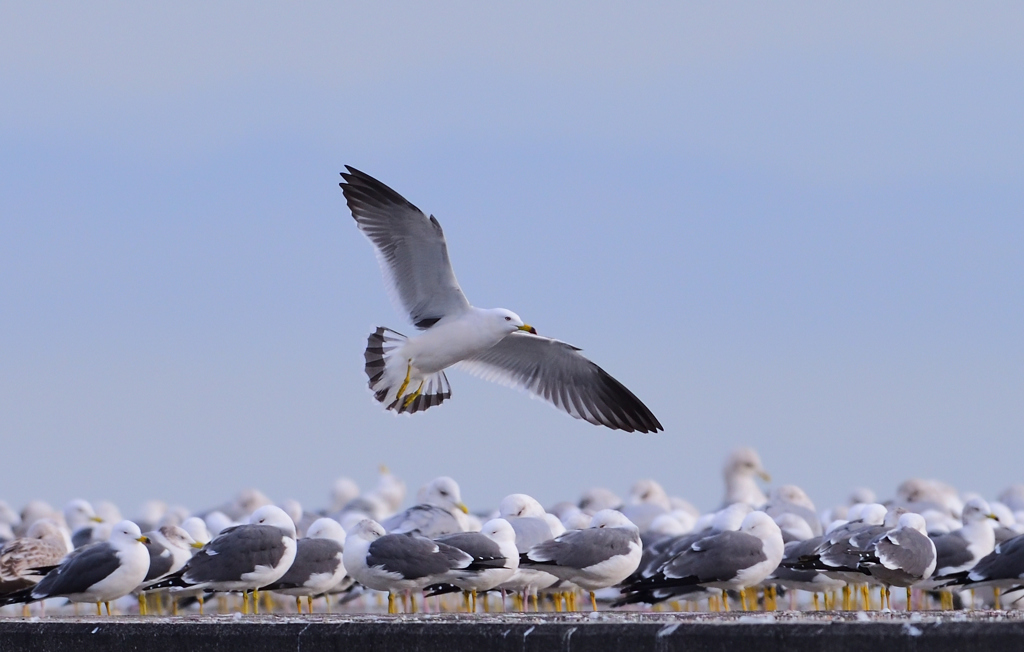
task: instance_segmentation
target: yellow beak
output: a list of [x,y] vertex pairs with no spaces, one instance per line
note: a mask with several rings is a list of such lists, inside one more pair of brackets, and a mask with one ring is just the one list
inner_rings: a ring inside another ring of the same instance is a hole
[[144,536],[140,536],[140,537],[136,539],[141,543],[150,543],[150,539],[148,537]]
[[518,327],[518,330],[525,331],[532,334],[536,335],[537,333],[536,329],[528,324],[524,324]]
[[997,521],[999,520],[998,517],[999,516],[994,515],[996,514],[990,513],[985,516],[989,519],[991,519]]
[[759,477],[766,482],[771,482],[771,478],[770,474],[763,470],[758,472]]
[[460,502],[455,506],[458,507],[463,513],[468,514],[469,512],[468,508],[464,503]]
[[89,518],[90,521],[98,523],[102,523],[103,521],[104,520],[100,517],[95,515]]
[[204,544],[199,542],[192,542],[194,543],[190,544],[192,548],[200,549],[204,547]]

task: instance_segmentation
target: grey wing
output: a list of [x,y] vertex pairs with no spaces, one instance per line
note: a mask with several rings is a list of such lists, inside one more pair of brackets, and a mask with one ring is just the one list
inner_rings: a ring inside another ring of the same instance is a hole
[[306,538],[297,540],[297,547],[295,559],[287,572],[276,582],[263,589],[271,590],[301,586],[314,574],[333,574],[341,563],[343,547],[339,542],[330,539],[312,538]]
[[500,547],[495,541],[477,532],[463,532],[442,536],[436,539],[437,542],[459,549],[472,557],[474,561],[483,560],[504,559]]
[[891,569],[900,569],[913,576],[924,576],[928,568],[935,561],[935,549],[930,539],[916,530],[897,530],[879,539],[875,546],[876,555],[885,567]]
[[568,532],[555,539],[533,546],[521,561],[522,564],[543,566],[547,564],[578,569],[588,568],[616,556],[629,554],[634,545],[639,545],[639,535],[635,530],[620,528],[593,528]]
[[535,545],[553,539],[551,527],[545,520],[535,517],[512,517],[506,519],[512,526],[516,534],[515,544],[520,553],[526,552]]
[[656,432],[663,429],[660,423],[647,407],[629,390],[600,367],[579,353],[579,348],[560,341],[517,331],[482,353],[457,363],[468,371],[485,379],[526,391],[549,402],[573,416],[591,423],[629,432]]
[[40,581],[32,591],[32,597],[37,599],[75,594],[84,592],[116,571],[120,565],[118,554],[108,542],[101,542],[82,548],[79,553],[72,557],[50,572]]
[[372,542],[369,547],[366,562],[368,567],[379,567],[385,571],[398,574],[406,579],[415,579],[445,573],[455,568],[462,568],[470,564],[472,559],[469,555],[453,547],[410,534],[394,534],[381,537]]
[[276,527],[264,525],[244,525],[228,529],[223,532],[189,560],[184,569],[182,576],[187,583],[194,584],[208,582],[237,581],[243,574],[252,572],[257,565],[275,566],[280,562],[285,550],[282,531]]
[[687,580],[698,583],[733,580],[741,570],[767,560],[763,547],[763,542],[757,537],[739,531],[726,531],[694,543],[689,550],[685,551],[663,566],[662,572],[666,578]]
[[969,549],[969,542],[956,532],[945,534],[932,538],[936,552],[936,565],[935,574],[940,575],[961,567],[975,559]]
[[374,246],[390,297],[399,309],[407,311],[414,325],[419,328],[427,328],[444,316],[458,313],[467,309],[469,304],[456,279],[449,259],[446,242],[440,224],[433,216],[429,217],[388,186],[347,165],[348,173],[342,173],[345,182],[340,184],[357,225]]
[[981,559],[969,573],[969,580],[976,582],[980,582],[988,580],[1013,579],[1020,578],[1024,573],[1024,535],[1020,535],[999,544],[993,552]]
[[454,516],[443,508],[425,504],[414,506],[380,523],[388,533],[416,533],[426,537],[431,538],[462,531],[462,527]]
[[150,542],[144,544],[149,554],[150,560],[149,570],[144,580],[146,582],[163,577],[171,568],[173,564],[173,557],[168,549],[164,546],[156,541],[150,540]]

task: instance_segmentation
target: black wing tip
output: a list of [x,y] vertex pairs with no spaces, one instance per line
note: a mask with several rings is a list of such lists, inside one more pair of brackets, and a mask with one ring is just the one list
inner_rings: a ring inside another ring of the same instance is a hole
[[663,426],[646,405],[634,394],[620,382],[600,367],[595,365],[601,382],[600,384],[606,407],[598,417],[600,424],[613,429],[646,434],[655,433],[664,430]]
[[349,165],[344,165],[348,172],[340,172],[344,181],[339,184],[354,215],[359,210],[366,206],[375,207],[384,207],[396,205],[403,205],[416,211],[422,212],[420,210],[394,189],[375,178]]

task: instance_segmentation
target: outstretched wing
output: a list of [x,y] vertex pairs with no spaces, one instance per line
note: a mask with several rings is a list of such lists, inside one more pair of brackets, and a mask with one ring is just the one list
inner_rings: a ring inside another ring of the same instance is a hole
[[340,185],[359,229],[369,238],[375,249],[389,295],[399,310],[407,311],[416,328],[427,329],[442,317],[466,310],[469,306],[452,270],[442,229],[435,217],[429,217],[388,186],[347,165],[348,173],[341,173],[344,180]]
[[664,429],[651,411],[630,391],[601,368],[580,354],[578,348],[560,341],[518,331],[506,337],[493,347],[458,364],[468,371],[485,379],[527,391],[576,417],[594,424],[627,431],[654,432]]

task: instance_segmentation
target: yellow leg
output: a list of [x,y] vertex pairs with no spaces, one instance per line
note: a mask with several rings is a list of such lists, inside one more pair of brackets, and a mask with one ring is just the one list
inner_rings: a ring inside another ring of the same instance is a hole
[[417,606],[415,596],[416,598],[415,593],[411,593],[410,596],[411,609],[412,613],[417,613]]
[[244,614],[249,614],[249,601],[248,592],[243,591],[242,598],[243,603],[242,612]]
[[743,588],[740,592],[741,602],[741,608],[743,612],[749,611],[748,601],[747,594],[747,589]]
[[538,597],[536,593],[535,593],[531,596],[532,598],[534,612],[539,612],[539,602]]
[[313,612],[313,602],[314,598],[310,595],[311,596],[307,596],[307,607],[308,613],[312,614]]
[[403,403],[403,407],[408,408],[421,393],[425,381],[421,381],[418,387],[414,392],[404,399]]
[[906,589],[906,593],[907,603],[906,610],[911,612],[912,608],[912,589],[908,586]]
[[107,616],[111,616],[111,612],[110,605],[109,601],[105,601],[104,604]]
[[813,596],[813,603],[814,611],[819,611],[820,607],[819,596],[817,592],[816,592],[812,594]]
[[253,614],[258,616],[259,612],[259,595],[258,590],[254,589],[252,593],[252,606]]
[[139,613],[143,616],[147,615],[147,602],[146,597],[144,593],[140,592],[138,598]]
[[[199,611],[200,615],[204,615],[204,599],[202,594],[201,593],[198,597]],[[176,600],[175,602],[175,606],[177,604]]]
[[303,611],[302,605],[301,598],[300,596],[296,596],[295,600],[297,613],[301,614]]
[[727,593],[723,591],[722,596],[723,611],[728,612],[730,611],[729,601]]
[[993,587],[994,601],[994,610],[1002,610],[1001,603],[1001,592],[1000,587]]
[[[471,603],[472,611],[474,614],[477,610],[477,592],[474,588],[471,593]],[[485,600],[485,608],[486,606],[486,598]]]
[[102,610],[101,603],[97,601],[96,606],[97,612],[97,616],[101,616],[102,614]]
[[590,591],[589,593],[592,606],[592,611],[597,611],[596,599],[594,591]]
[[971,588],[970,592],[971,598],[970,607],[971,605],[971,610],[975,610],[975,590]]
[[407,373],[404,381],[400,386],[398,391],[396,395],[396,401],[401,399],[401,398],[408,386],[410,380],[411,372],[411,360],[407,366]]

